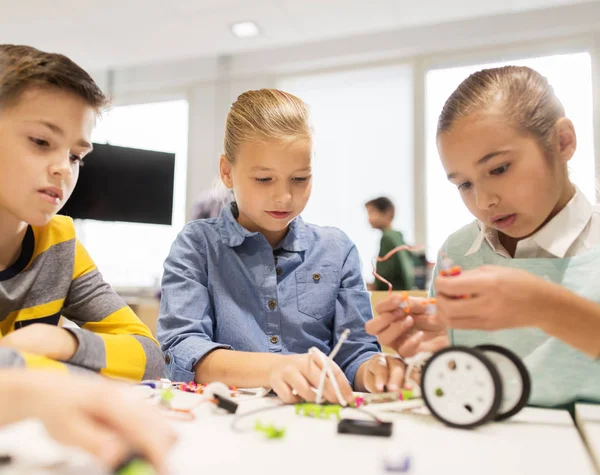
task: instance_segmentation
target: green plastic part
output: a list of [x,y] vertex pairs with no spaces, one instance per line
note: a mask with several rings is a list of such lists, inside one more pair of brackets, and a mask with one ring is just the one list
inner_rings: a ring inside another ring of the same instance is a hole
[[152,465],[144,460],[139,458],[135,458],[116,471],[114,475],[156,475],[156,472]]
[[308,417],[312,417],[328,419],[330,415],[334,415],[339,421],[341,417],[340,413],[341,407],[340,405],[328,404],[323,405],[311,403],[300,403],[295,405],[295,413],[298,415],[303,415]]
[[260,421],[255,422],[255,431],[263,432],[268,439],[280,439],[284,437],[285,433],[285,428],[277,428],[272,424],[262,425]]

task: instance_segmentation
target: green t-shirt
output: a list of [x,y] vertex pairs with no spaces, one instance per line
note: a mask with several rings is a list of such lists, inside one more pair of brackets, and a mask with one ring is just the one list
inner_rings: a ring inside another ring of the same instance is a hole
[[[376,267],[377,273],[387,280],[392,284],[394,290],[409,290],[413,288],[414,284],[414,266],[412,257],[409,251],[404,250],[393,255],[388,261],[378,262]],[[381,239],[380,246],[379,257],[383,257],[394,248],[405,244],[402,233],[391,229],[383,232]],[[389,290],[386,284],[376,279],[376,290]]]
[[[583,400],[600,403],[600,362],[536,328],[518,328],[492,332],[486,331],[454,330],[449,333],[453,344],[472,346],[483,344],[494,344],[506,347],[521,357],[529,371],[532,379],[532,390],[530,404],[546,407],[553,407]],[[465,270],[473,269],[482,265],[497,265],[526,270],[538,276],[559,284],[585,298],[600,303],[600,246],[577,256],[566,258],[535,258],[517,259],[507,258],[495,253],[486,240],[482,244],[480,250],[473,254],[465,256],[480,231],[477,223],[473,222],[451,235],[445,243],[442,249],[454,262]],[[435,290],[432,285],[430,293],[435,296]],[[439,260],[434,275],[438,274]]]

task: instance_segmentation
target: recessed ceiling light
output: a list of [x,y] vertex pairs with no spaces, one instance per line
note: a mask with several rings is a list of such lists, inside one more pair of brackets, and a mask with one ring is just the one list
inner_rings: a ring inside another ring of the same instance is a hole
[[249,21],[239,22],[232,25],[231,28],[232,33],[239,38],[246,38],[258,36],[261,33],[256,23]]

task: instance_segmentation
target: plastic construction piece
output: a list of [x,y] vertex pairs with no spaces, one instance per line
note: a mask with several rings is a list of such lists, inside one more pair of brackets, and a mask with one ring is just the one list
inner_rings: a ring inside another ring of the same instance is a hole
[[[205,384],[200,384],[193,381],[188,382],[182,382],[172,383],[174,388],[180,391],[184,392],[188,392],[198,394],[204,394],[207,387],[211,387],[210,386],[215,383]],[[238,390],[237,386],[228,386],[229,396],[235,396]],[[221,383],[217,383],[220,385]]]
[[418,397],[413,390],[401,390],[398,395],[398,399],[402,401],[404,401],[414,399]]
[[370,405],[375,404],[392,402],[409,400],[418,397],[413,390],[402,389],[398,391],[388,392],[376,394],[368,394],[363,397],[362,405]]
[[219,382],[212,382],[205,386],[203,392],[203,398],[207,400],[216,399],[216,394],[226,399],[230,397],[231,393],[230,388],[223,383]]
[[[433,416],[450,427],[469,429],[477,427],[490,421],[502,421],[516,414],[527,404],[531,389],[531,379],[526,367],[517,355],[505,348],[494,345],[483,345],[473,348],[462,346],[447,347],[433,354],[424,352],[405,359],[407,365],[406,378],[415,384],[413,394],[407,394],[403,397],[422,397],[425,404]],[[412,370],[423,366],[420,381],[420,388],[411,375]]]
[[153,466],[148,462],[141,458],[137,457],[133,457],[128,460],[122,464],[114,471],[114,475],[156,475],[157,473]]
[[267,439],[280,439],[284,437],[285,433],[285,428],[276,428],[273,424],[263,425],[260,421],[256,421],[255,426],[256,431],[264,433]]
[[170,408],[171,406],[171,402],[175,395],[171,389],[167,388],[162,390],[160,398],[160,404],[165,407]]
[[341,418],[340,412],[341,408],[341,405],[325,404],[326,405],[308,403],[300,403],[295,405],[295,411],[296,415],[303,415],[308,417],[312,417],[325,419],[329,419],[330,415],[334,415],[339,421]]
[[429,315],[433,315],[436,314],[437,310],[437,303],[436,298],[428,298],[426,302],[425,308],[425,313]]
[[423,370],[421,385],[422,395],[427,407],[435,417],[450,427],[470,429],[483,424],[495,418],[502,400],[502,381],[499,373],[494,364],[479,350],[466,347],[455,346],[443,349],[435,353],[427,362]]
[[348,434],[372,436],[389,437],[392,435],[392,430],[393,424],[390,422],[355,419],[342,419],[338,424],[337,432],[340,434]]
[[461,274],[462,270],[461,266],[455,265],[453,266],[452,266],[448,269],[447,270],[443,269],[440,270],[440,275],[443,276],[456,276]]
[[235,414],[238,408],[238,404],[234,402],[229,399],[222,396],[218,394],[214,394],[214,398],[216,399],[216,403],[217,407],[218,407],[225,410],[229,413],[231,414]]
[[183,392],[187,392],[199,394],[203,394],[205,385],[195,383],[194,381],[190,381],[189,383],[177,383],[176,388],[181,391]]
[[[462,268],[454,263],[452,259],[440,251],[440,254],[442,258],[439,265],[440,269],[439,274],[443,277],[451,277],[460,275],[462,272]],[[469,298],[468,294],[456,297],[454,298],[460,299]]]
[[390,473],[406,473],[410,472],[411,468],[411,460],[410,456],[402,456],[395,458],[388,458],[384,460],[384,471]]
[[441,259],[439,260],[440,276],[453,276],[460,275],[462,271],[462,268],[454,263],[454,261],[444,252],[440,250],[439,256]]
[[520,360],[518,356],[506,348],[494,345],[481,345],[476,347],[476,349],[483,352],[486,357],[491,360],[500,373],[500,377],[502,381],[502,401],[495,418],[496,422],[507,419],[518,413],[528,402],[531,390],[531,381],[529,373],[524,363]]
[[400,308],[403,309],[406,314],[410,314],[411,311],[409,301],[409,297],[408,292],[404,291],[403,291],[400,296],[401,303],[400,304]]
[[355,396],[353,407],[358,408],[365,404],[365,397],[363,396]]

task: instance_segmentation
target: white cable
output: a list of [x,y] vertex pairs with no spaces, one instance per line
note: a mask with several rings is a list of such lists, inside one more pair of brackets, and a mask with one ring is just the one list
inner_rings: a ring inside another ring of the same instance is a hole
[[[325,358],[325,360],[323,363],[323,368],[321,372],[320,377],[318,388],[316,393],[316,397],[315,401],[317,404],[321,404],[322,394],[324,386],[326,375],[327,377],[327,371],[329,360]],[[308,350],[311,355],[318,355],[323,362],[323,354],[317,348],[313,347]]]
[[347,406],[347,402],[345,400],[342,395],[334,374],[330,367],[331,359],[327,357],[321,352],[318,349],[314,348],[312,354],[315,354],[319,356],[323,365],[323,369],[322,369],[319,387],[317,390],[315,402],[320,405],[322,401],[322,395],[324,388],[325,376],[329,377],[337,398],[340,405]]
[[340,405],[345,406],[348,404],[343,397],[332,370],[329,366],[330,362],[334,359],[343,344],[350,334],[350,330],[346,329],[342,333],[336,345],[328,357],[327,357],[320,351],[316,348],[311,348],[308,352],[314,355],[317,354],[321,359],[323,366],[317,391],[315,403],[320,404],[322,400],[322,396],[324,388],[326,376],[329,376]]
[[346,329],[341,335],[336,345],[331,353],[330,353],[329,357],[332,361],[333,360],[339,351],[342,345],[346,340],[350,334],[350,330]]

